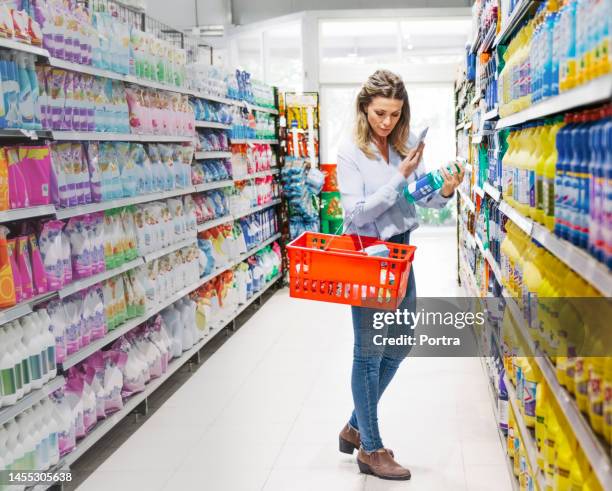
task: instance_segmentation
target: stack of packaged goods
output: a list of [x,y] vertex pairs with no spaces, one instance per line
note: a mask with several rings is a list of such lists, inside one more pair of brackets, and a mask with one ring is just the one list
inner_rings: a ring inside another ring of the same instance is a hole
[[336,164],[321,164],[320,168],[325,176],[325,180],[321,192],[321,233],[341,235],[343,232],[343,209],[341,203],[341,198],[337,183],[337,179]]

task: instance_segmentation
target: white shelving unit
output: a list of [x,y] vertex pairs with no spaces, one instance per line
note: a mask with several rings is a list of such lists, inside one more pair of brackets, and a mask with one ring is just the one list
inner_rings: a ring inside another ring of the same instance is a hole
[[277,144],[279,143],[277,139],[256,139],[250,138],[252,139],[236,139],[232,138],[231,140],[232,144]]
[[227,130],[231,129],[232,126],[229,124],[225,124],[217,122],[203,121],[196,121],[195,126],[197,128],[201,128],[222,129]]
[[43,206],[38,206],[26,208],[13,209],[2,211],[0,211],[0,223],[2,223],[17,220],[40,217],[55,214],[56,211],[54,205],[41,205]]
[[528,108],[515,114],[499,119],[496,126],[498,129],[516,125],[539,118],[556,114],[577,108],[583,106],[608,101],[612,96],[612,73],[595,79],[588,83],[544,100],[532,105]]
[[201,151],[195,153],[195,160],[213,159],[217,159],[232,158],[232,151]]

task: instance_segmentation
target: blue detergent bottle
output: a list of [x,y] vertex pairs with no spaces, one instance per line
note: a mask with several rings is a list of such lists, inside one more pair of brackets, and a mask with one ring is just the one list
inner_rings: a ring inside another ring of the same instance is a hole
[[569,114],[565,119],[565,125],[561,128],[557,134],[556,143],[558,157],[556,166],[554,187],[555,197],[555,218],[554,233],[559,237],[564,237],[568,221],[566,181],[567,161],[567,147],[566,142],[572,127],[572,123]]

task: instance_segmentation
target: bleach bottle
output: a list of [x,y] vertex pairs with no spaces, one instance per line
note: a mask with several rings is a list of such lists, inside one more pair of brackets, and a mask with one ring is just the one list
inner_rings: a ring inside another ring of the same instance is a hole
[[[427,173],[427,174],[409,183],[404,189],[403,193],[406,200],[412,204],[425,198],[442,188],[444,184],[444,178],[440,169]],[[460,173],[462,169],[457,163],[447,164],[446,169],[451,175],[455,172]]]

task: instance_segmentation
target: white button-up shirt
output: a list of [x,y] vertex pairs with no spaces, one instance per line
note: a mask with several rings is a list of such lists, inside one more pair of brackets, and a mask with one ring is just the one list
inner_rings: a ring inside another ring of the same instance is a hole
[[[373,143],[372,147],[377,157],[371,160],[357,147],[352,138],[347,138],[339,147],[337,165],[338,183],[345,215],[345,233],[356,233],[360,235],[376,237],[386,240],[395,235],[418,228],[415,206],[407,201],[403,195],[403,190],[408,183],[423,176],[426,172],[422,159],[415,171],[407,179],[399,172],[398,167],[403,158],[389,145],[389,163],[386,162]],[[444,198],[438,191],[418,202],[419,205],[431,208],[443,208],[450,198]],[[410,132],[408,147],[412,148],[416,142],[416,137]]]

